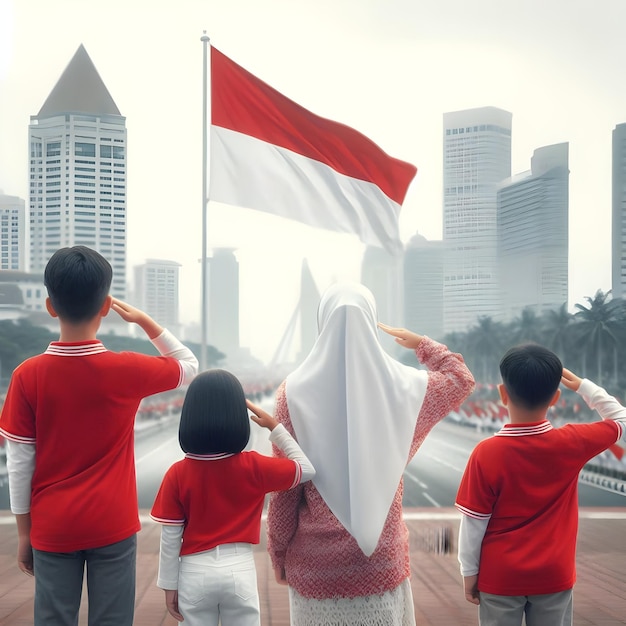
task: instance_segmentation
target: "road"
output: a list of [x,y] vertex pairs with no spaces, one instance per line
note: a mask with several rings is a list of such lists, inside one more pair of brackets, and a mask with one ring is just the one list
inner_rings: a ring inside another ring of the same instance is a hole
[[[443,421],[432,431],[405,472],[404,504],[409,507],[448,507],[453,506],[457,488],[468,457],[475,444],[482,436],[472,430]],[[177,418],[170,418],[151,428],[138,432],[136,439],[136,459],[139,508],[150,509],[164,473],[171,464],[183,456],[177,441]],[[600,487],[580,482],[579,487],[579,504],[584,507],[626,507],[626,496]],[[270,448],[265,431],[252,423],[251,446],[264,453],[270,453]],[[0,471],[0,509],[9,509],[8,487],[4,475]]]

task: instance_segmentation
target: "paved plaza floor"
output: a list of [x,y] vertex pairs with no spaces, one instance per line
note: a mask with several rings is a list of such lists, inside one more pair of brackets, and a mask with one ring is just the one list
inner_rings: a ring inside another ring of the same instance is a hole
[[[405,509],[411,539],[412,585],[418,626],[469,626],[477,624],[476,608],[464,600],[455,552],[459,517],[454,509]],[[574,626],[613,626],[626,623],[626,507],[617,509],[581,509],[578,548],[578,580],[574,594]],[[21,573],[15,564],[16,530],[11,514],[3,511],[0,515],[0,626],[32,626],[32,609],[33,579]],[[136,613],[135,626],[174,626],[178,623],[166,613],[163,592],[156,587],[160,527],[149,519],[146,511],[142,511],[143,530],[139,533]],[[275,582],[263,541],[255,551],[263,626],[289,626],[287,589]],[[82,612],[80,626],[86,625],[86,613]]]

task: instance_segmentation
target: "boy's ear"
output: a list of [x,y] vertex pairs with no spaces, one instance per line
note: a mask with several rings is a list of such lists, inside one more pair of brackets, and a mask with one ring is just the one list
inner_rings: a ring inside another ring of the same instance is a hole
[[101,317],[105,317],[109,313],[112,303],[113,299],[111,295],[107,295],[100,310],[99,314]]
[[502,404],[507,407],[509,399],[507,391],[505,385],[502,383],[497,386],[498,390]]
[[561,394],[561,390],[559,389],[557,389],[557,390],[554,395],[554,396],[550,402],[549,406],[554,406],[557,402],[559,399]]
[[53,306],[50,297],[46,297],[45,304],[46,308],[48,312],[51,317],[55,318],[59,317]]

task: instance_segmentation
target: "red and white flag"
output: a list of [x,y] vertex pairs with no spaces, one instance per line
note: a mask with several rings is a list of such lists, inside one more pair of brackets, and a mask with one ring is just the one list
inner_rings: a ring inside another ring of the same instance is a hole
[[400,247],[398,218],[408,187],[416,172],[415,166],[389,156],[372,141],[357,131],[344,125],[315,115],[289,99],[235,63],[211,46],[210,200],[263,211],[325,229],[356,234],[364,243],[394,251]]

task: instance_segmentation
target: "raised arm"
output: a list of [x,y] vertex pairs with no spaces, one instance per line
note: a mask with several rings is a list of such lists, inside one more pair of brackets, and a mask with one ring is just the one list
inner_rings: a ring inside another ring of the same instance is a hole
[[613,420],[619,422],[621,426],[621,433],[620,440],[626,444],[626,408],[605,390],[588,379],[582,379],[569,370],[564,368],[561,382],[567,388],[577,392],[591,409],[597,411],[600,416],[603,420]]
[[315,475],[315,470],[312,464],[295,440],[278,420],[262,409],[248,400],[246,400],[247,407],[253,413],[249,416],[257,425],[270,429],[270,435],[269,440],[284,453],[287,458],[296,462],[299,467],[299,476],[298,485],[313,479]]
[[461,354],[450,352],[446,346],[424,336],[415,352],[418,360],[428,368],[428,384],[425,398],[417,420],[415,436],[411,450],[411,456],[415,452],[425,437],[435,425],[453,411],[458,411],[461,405],[474,389],[474,379]]
[[380,329],[396,338],[396,342],[406,348],[414,350],[419,361],[428,368],[428,385],[426,395],[417,421],[415,434],[409,457],[413,456],[430,430],[453,410],[458,410],[463,401],[471,394],[475,385],[474,379],[461,354],[451,352],[445,345],[441,344],[426,336],[420,335],[403,328],[395,328],[378,322]]
[[179,361],[183,373],[181,385],[189,384],[197,374],[199,366],[198,361],[194,354],[169,331],[165,329],[147,314],[139,309],[114,297],[111,308],[127,322],[137,324],[143,330],[162,356],[172,357]]
[[464,362],[462,355],[449,351],[447,347],[427,337],[403,328],[390,327],[382,323],[377,323],[380,329],[394,337],[396,342],[406,348],[414,350],[419,361],[429,368],[429,378],[427,394],[419,417],[426,416],[435,423],[444,417],[452,410],[457,410],[474,388],[474,378]]

